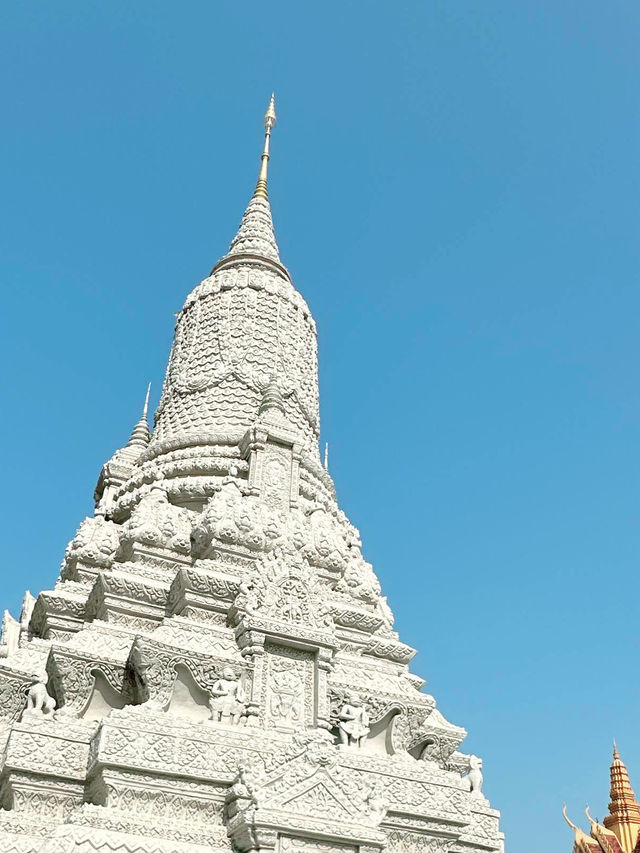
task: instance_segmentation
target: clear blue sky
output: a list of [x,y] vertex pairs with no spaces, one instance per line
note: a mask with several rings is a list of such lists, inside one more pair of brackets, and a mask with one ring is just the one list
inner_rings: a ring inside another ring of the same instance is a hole
[[281,253],[318,322],[323,426],[340,501],[363,535],[366,553],[383,581],[403,638],[421,650],[414,663],[447,717],[469,729],[466,748],[484,756],[487,794],[502,812],[510,852],[570,850],[571,837],[559,814],[564,799],[577,820],[587,801],[598,816],[606,809],[611,739],[614,735],[640,787],[638,600],[640,469],[639,315],[640,4],[626,0],[417,0],[413,2],[118,2],[4,2],[0,10],[1,170],[0,277],[2,289],[2,598],[15,612],[24,586],[36,592],[53,584],[66,543],[91,505],[99,465],[126,439],[151,379],[156,401],[171,341],[174,313],[228,245],[256,178],[263,111],[272,88],[277,93],[279,121],[273,140],[271,195]]

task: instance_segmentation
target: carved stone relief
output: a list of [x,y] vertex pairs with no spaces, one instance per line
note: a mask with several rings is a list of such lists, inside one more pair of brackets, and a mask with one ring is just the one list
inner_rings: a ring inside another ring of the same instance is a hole
[[314,655],[310,652],[269,644],[266,648],[266,663],[265,670],[266,684],[264,710],[264,725],[268,728],[291,732],[303,730],[314,723],[314,702],[315,670]]

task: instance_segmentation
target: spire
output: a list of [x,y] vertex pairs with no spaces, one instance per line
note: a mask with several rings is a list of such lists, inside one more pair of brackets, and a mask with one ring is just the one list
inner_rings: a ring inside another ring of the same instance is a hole
[[227,266],[229,262],[239,256],[266,259],[281,265],[278,247],[276,242],[268,194],[268,166],[270,158],[270,144],[271,134],[276,122],[275,99],[273,93],[264,118],[265,134],[260,170],[255,190],[243,216],[239,229],[230,246],[228,253],[215,265],[214,270],[222,266]]
[[149,383],[145,398],[142,415],[140,419],[135,426],[127,443],[126,447],[137,447],[143,449],[149,444],[151,435],[147,418],[151,383]]
[[603,822],[605,826],[616,834],[625,853],[632,853],[636,845],[640,829],[640,808],[633,790],[631,786],[627,769],[620,756],[614,740],[613,751],[613,759],[610,770],[611,787],[610,792],[609,814],[605,817]]
[[324,457],[324,461],[323,466],[326,471],[328,471],[329,459],[329,442],[325,443]]
[[106,516],[111,510],[117,489],[124,483],[151,440],[151,434],[147,418],[148,412],[151,383],[149,383],[145,397],[142,415],[134,427],[127,443],[124,447],[118,449],[107,462],[103,465],[94,494],[96,505],[96,515]]
[[268,189],[267,185],[268,177],[268,165],[270,157],[270,139],[272,130],[276,123],[275,102],[275,96],[273,92],[268,107],[264,117],[265,133],[263,152],[261,158],[261,166],[259,175],[253,197],[268,200]]

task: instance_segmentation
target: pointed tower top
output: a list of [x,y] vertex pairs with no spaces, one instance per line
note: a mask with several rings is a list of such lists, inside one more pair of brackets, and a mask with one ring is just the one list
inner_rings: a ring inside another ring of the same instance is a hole
[[126,447],[137,447],[142,449],[146,448],[149,443],[151,435],[147,418],[151,383],[149,383],[146,394],[142,414],[140,419],[135,426],[127,443]]
[[637,841],[640,828],[640,808],[633,790],[631,786],[627,769],[620,756],[614,740],[613,751],[613,759],[610,770],[610,777],[611,783],[610,794],[611,800],[608,807],[610,813],[603,820],[604,826],[611,830],[616,834],[625,853],[632,853]]
[[277,120],[275,109],[275,95],[272,93],[268,107],[264,117],[265,135],[260,171],[253,197],[268,200],[268,165],[270,157],[270,137]]
[[149,382],[145,398],[143,409],[143,418],[147,421],[148,413],[149,400],[150,394],[151,382]]
[[276,122],[275,98],[272,94],[264,119],[265,135],[259,175],[253,195],[245,211],[238,231],[231,244],[228,252],[214,267],[213,271],[225,267],[239,259],[256,260],[274,262],[280,271],[289,277],[287,270],[282,266],[276,241],[268,195],[268,167],[270,156],[270,142],[271,134]]

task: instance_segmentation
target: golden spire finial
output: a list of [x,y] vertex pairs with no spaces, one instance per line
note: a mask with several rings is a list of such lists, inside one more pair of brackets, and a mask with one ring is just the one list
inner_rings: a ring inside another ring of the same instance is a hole
[[267,182],[268,174],[268,166],[270,155],[270,139],[272,130],[276,123],[275,100],[275,96],[273,92],[264,118],[265,132],[265,136],[263,152],[261,156],[261,166],[259,175],[253,197],[268,200]]

